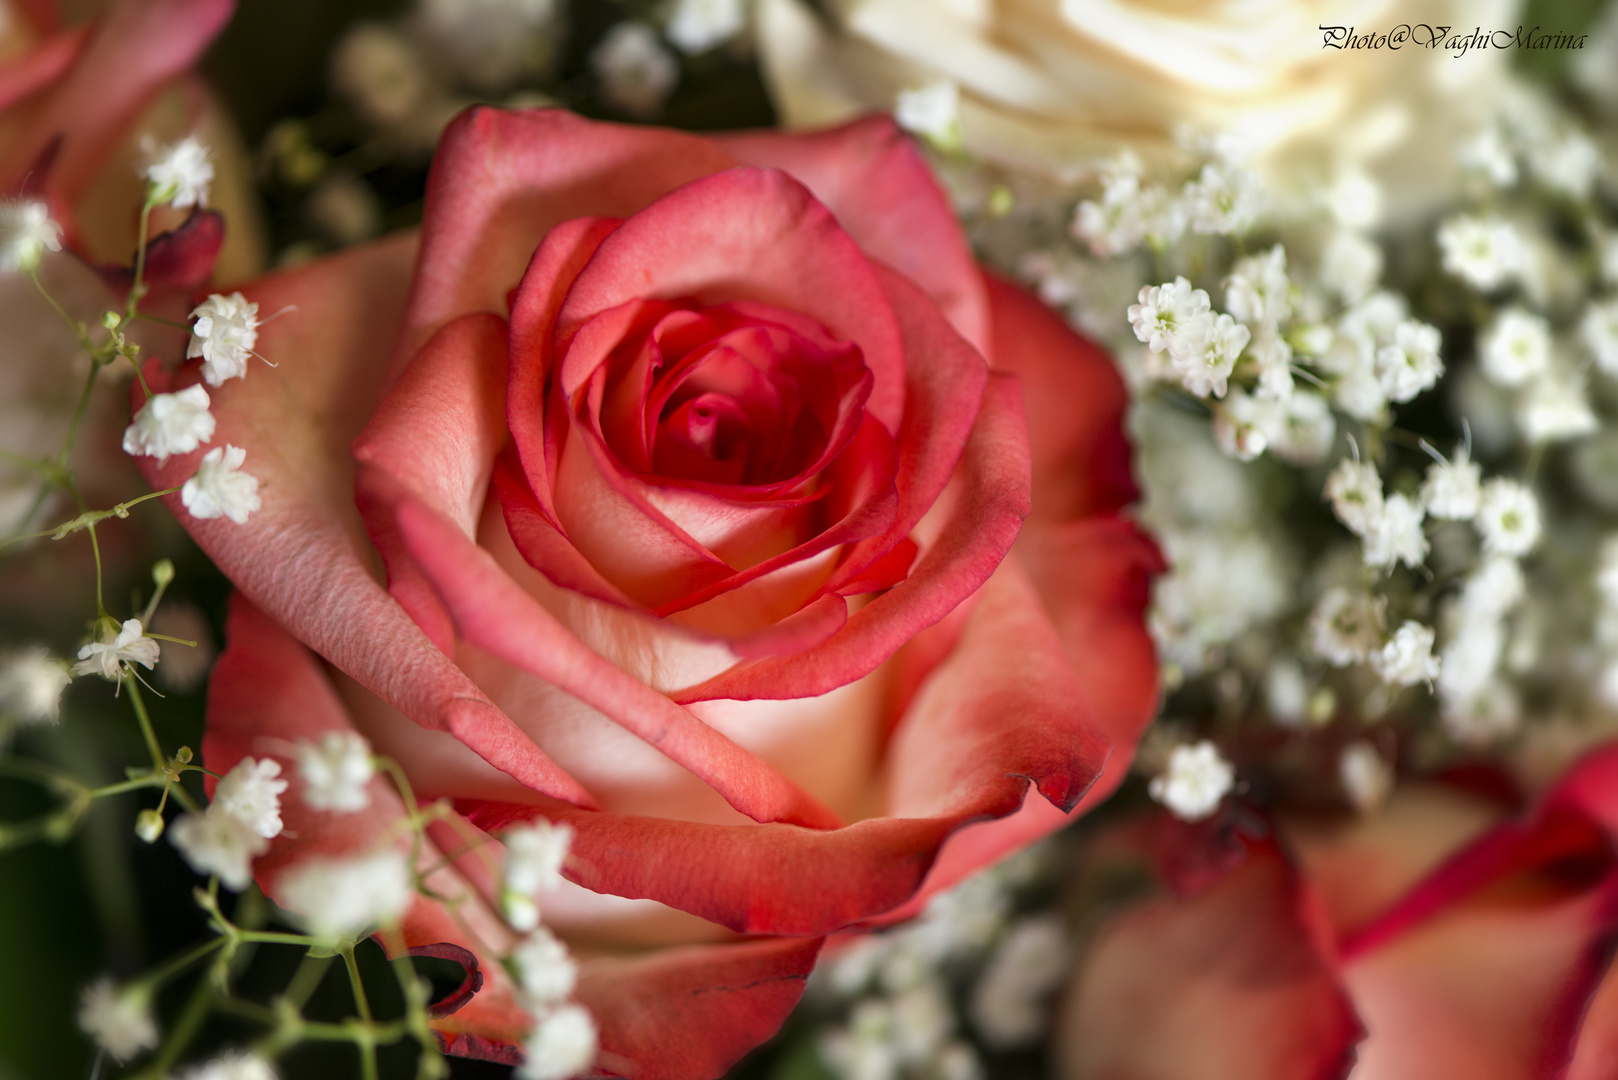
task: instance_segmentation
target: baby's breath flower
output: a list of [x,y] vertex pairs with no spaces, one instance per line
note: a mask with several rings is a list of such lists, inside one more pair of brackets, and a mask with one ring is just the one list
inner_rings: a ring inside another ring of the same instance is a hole
[[1375,515],[1364,535],[1364,561],[1367,566],[1390,567],[1397,562],[1404,562],[1407,566],[1416,567],[1422,565],[1428,551],[1428,543],[1422,528],[1424,512],[1421,505],[1398,493],[1386,496],[1380,514]]
[[209,386],[219,387],[230,378],[244,377],[258,337],[258,305],[237,292],[227,296],[214,293],[190,313],[195,321],[186,354],[188,358],[203,357],[202,376]]
[[1443,253],[1443,268],[1482,290],[1489,291],[1499,288],[1521,273],[1526,266],[1527,252],[1521,236],[1513,226],[1498,217],[1457,216],[1448,220],[1440,227],[1437,238]]
[[924,138],[938,146],[946,148],[958,147],[961,142],[958,89],[954,81],[940,80],[912,89],[900,91],[895,99],[894,120],[898,126]]
[[1421,500],[1427,514],[1435,518],[1454,520],[1470,520],[1477,511],[1481,482],[1481,468],[1470,460],[1467,449],[1463,446],[1457,449],[1454,460],[1435,462],[1429,466],[1420,494]]
[[669,40],[687,54],[703,53],[731,39],[741,32],[746,22],[746,11],[742,0],[678,0],[664,29]]
[[1400,322],[1394,331],[1392,342],[1375,353],[1375,370],[1379,381],[1388,398],[1395,402],[1407,402],[1436,383],[1445,368],[1440,357],[1441,336],[1436,328],[1416,320],[1408,319]]
[[1227,314],[1221,314],[1214,318],[1204,317],[1199,320],[1186,343],[1182,354],[1174,358],[1173,365],[1185,388],[1199,397],[1222,397],[1226,392],[1228,379],[1238,358],[1250,339],[1250,331],[1246,326],[1236,322]]
[[1281,408],[1278,403],[1260,401],[1235,388],[1214,410],[1213,429],[1216,441],[1226,454],[1239,460],[1250,461],[1261,455],[1268,445],[1267,428],[1276,423]]
[[1372,669],[1389,685],[1407,686],[1436,679],[1440,673],[1439,660],[1431,654],[1435,636],[1433,629],[1413,620],[1406,620],[1381,649],[1370,655]]
[[1254,395],[1261,399],[1285,402],[1291,398],[1296,387],[1291,368],[1293,353],[1290,344],[1278,334],[1271,331],[1262,331],[1246,352],[1258,372],[1258,383]]
[[369,804],[368,785],[375,771],[371,750],[364,738],[354,732],[332,731],[322,736],[319,742],[299,741],[297,749],[298,772],[304,782],[303,799],[310,807],[340,813],[350,813],[365,809]]
[[1279,408],[1280,415],[1268,430],[1269,451],[1282,460],[1295,465],[1311,465],[1322,461],[1330,451],[1335,433],[1335,420],[1327,402],[1317,394],[1298,392],[1291,395]]
[[1504,628],[1497,619],[1460,620],[1459,630],[1442,649],[1438,689],[1441,697],[1448,703],[1463,703],[1475,699],[1495,675],[1505,644]]
[[1153,799],[1169,808],[1177,817],[1187,821],[1201,820],[1211,815],[1234,784],[1234,771],[1212,742],[1204,740],[1192,746],[1182,745],[1173,748],[1166,771],[1148,784],[1148,791]]
[[1488,482],[1482,489],[1478,513],[1474,520],[1482,537],[1484,550],[1491,554],[1522,556],[1534,547],[1540,537],[1541,521],[1538,500],[1526,486],[1508,479],[1498,478]]
[[1184,277],[1177,277],[1173,282],[1141,288],[1137,303],[1129,307],[1127,314],[1137,337],[1155,353],[1167,352],[1172,359],[1184,354],[1202,320],[1210,312],[1210,298],[1204,290],[1194,289]]
[[1545,187],[1576,199],[1586,199],[1589,195],[1601,166],[1601,154],[1592,140],[1580,132],[1568,131],[1536,148],[1526,159],[1536,179]]
[[203,814],[186,813],[173,822],[167,831],[170,840],[194,870],[200,874],[216,875],[225,886],[235,891],[245,889],[251,881],[251,861],[268,850],[268,842],[240,819],[213,805]]
[[1459,163],[1463,168],[1481,175],[1496,187],[1509,187],[1517,183],[1518,175],[1516,162],[1499,128],[1491,125],[1462,142],[1458,148],[1457,157]]
[[49,651],[41,646],[33,646],[0,659],[0,714],[15,722],[27,724],[54,722],[58,719],[61,695],[72,679],[65,664],[51,657]]
[[277,1075],[269,1063],[252,1053],[231,1050],[203,1065],[180,1074],[180,1080],[277,1080]]
[[1557,442],[1569,440],[1596,432],[1600,424],[1586,397],[1581,379],[1570,372],[1552,370],[1538,377],[1531,383],[1518,408],[1518,422],[1529,443]]
[[[1582,319],[1580,329],[1584,342],[1600,368],[1609,375],[1618,377],[1618,298],[1591,303]],[[1613,246],[1618,250],[1618,241]]]
[[142,1051],[156,1048],[159,1042],[159,1034],[151,1013],[148,996],[137,991],[120,990],[108,976],[102,976],[84,988],[81,994],[78,1021],[80,1028],[94,1040],[96,1044],[118,1061],[123,1062],[133,1058]]
[[136,414],[123,436],[123,450],[131,455],[156,457],[160,463],[172,455],[189,453],[210,440],[215,430],[215,419],[209,410],[210,401],[206,391],[199,383],[175,393],[154,394]]
[[564,945],[545,927],[537,927],[512,953],[510,959],[523,994],[531,1010],[563,1001],[572,993],[577,981],[577,968]]
[[195,474],[181,487],[181,500],[186,509],[196,519],[210,519],[223,516],[238,524],[244,524],[251,513],[262,507],[257,478],[240,471],[246,453],[244,449],[227,444],[211,450],[204,456]]
[[1198,233],[1224,235],[1244,233],[1255,222],[1262,205],[1262,197],[1256,179],[1250,171],[1238,165],[1212,162],[1204,165],[1197,179],[1186,183],[1182,192],[1182,199],[1187,209],[1192,229]]
[[1488,378],[1501,386],[1516,387],[1548,369],[1551,357],[1551,336],[1549,324],[1541,317],[1513,305],[1503,310],[1497,315],[1484,335],[1480,351],[1481,368]]
[[518,1067],[516,1074],[521,1080],[568,1080],[586,1071],[595,1059],[598,1037],[595,1023],[587,1010],[577,1005],[564,1005],[542,1016],[525,1044],[525,1063]]
[[210,149],[194,137],[188,137],[168,147],[160,148],[149,138],[142,145],[151,160],[145,171],[150,199],[157,204],[170,204],[178,208],[206,205],[210,186],[215,177]]
[[274,760],[245,757],[219,781],[210,808],[235,817],[254,833],[266,839],[271,839],[279,835],[283,827],[280,811],[280,797],[289,783],[280,777],[282,767]]
[[44,203],[34,200],[0,199],[0,272],[30,271],[37,267],[46,249],[56,252],[61,250],[60,237],[61,227],[49,217],[49,211]]
[[1374,289],[1381,277],[1383,266],[1383,255],[1378,245],[1360,233],[1348,230],[1338,230],[1327,243],[1321,258],[1319,273],[1321,284],[1349,303],[1358,301]]
[[415,888],[406,855],[395,848],[350,859],[309,858],[284,874],[280,883],[280,900],[313,935],[332,939],[347,939],[377,924],[394,924],[403,915]]
[[1276,244],[1266,253],[1245,258],[1237,262],[1226,284],[1226,307],[1234,318],[1245,323],[1274,327],[1288,318],[1291,312],[1289,295],[1290,283],[1286,268],[1286,251],[1282,245]]
[[1321,596],[1311,616],[1310,629],[1313,650],[1330,664],[1340,667],[1364,661],[1377,646],[1379,640],[1377,607],[1368,595],[1351,593],[1346,588],[1334,587]]
[[1526,587],[1521,567],[1515,559],[1504,555],[1491,555],[1485,557],[1479,566],[1466,580],[1458,601],[1458,610],[1463,620],[1490,621],[1499,619],[1511,610],[1525,595]]
[[78,652],[79,661],[73,667],[73,674],[97,673],[108,679],[122,678],[124,664],[141,664],[150,669],[154,668],[160,656],[160,646],[156,641],[144,635],[140,619],[129,619],[115,633],[109,624],[103,624],[100,641],[84,645]]
[[1359,741],[1346,746],[1339,758],[1339,778],[1352,803],[1362,813],[1368,813],[1383,805],[1395,784],[1393,771],[1371,743]]
[[616,24],[590,55],[591,67],[601,85],[601,95],[609,105],[637,117],[649,118],[658,112],[678,81],[679,69],[677,61],[659,42],[657,33],[643,22],[626,21]]
[[552,823],[540,817],[529,824],[508,829],[501,837],[506,849],[503,887],[500,894],[503,914],[514,929],[524,932],[534,930],[538,924],[539,914],[534,898],[536,891],[556,889],[565,881],[561,873],[573,838],[572,826]]
[[1440,720],[1446,732],[1459,743],[1470,746],[1482,746],[1509,734],[1517,728],[1521,719],[1521,707],[1516,695],[1505,683],[1495,678],[1486,684],[1478,693],[1465,701],[1445,702],[1440,714]]
[[1384,503],[1381,480],[1374,465],[1344,458],[1328,477],[1324,492],[1336,515],[1349,529],[1359,535],[1365,535],[1381,516]]
[[974,1027],[994,1049],[1008,1049],[1035,1044],[1047,1024],[1046,998],[1068,973],[1069,949],[1060,917],[1052,913],[1023,919],[1010,927],[973,988],[969,1006]]

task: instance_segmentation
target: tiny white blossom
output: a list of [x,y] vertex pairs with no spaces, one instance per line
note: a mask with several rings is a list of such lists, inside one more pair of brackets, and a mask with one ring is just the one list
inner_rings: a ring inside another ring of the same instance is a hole
[[16,722],[31,724],[56,721],[59,716],[61,695],[72,679],[65,664],[53,658],[45,647],[35,646],[0,658],[0,714]]
[[1372,229],[1381,221],[1383,210],[1383,194],[1381,186],[1374,178],[1361,171],[1350,171],[1340,175],[1327,194],[1328,207],[1337,222],[1350,229]]
[[539,927],[514,949],[510,957],[519,985],[531,1011],[565,1000],[573,991],[577,981],[577,968],[564,944],[546,928]]
[[148,844],[154,843],[162,836],[166,826],[166,821],[162,814],[153,808],[144,808],[137,815],[134,830],[138,838]]
[[[1587,347],[1600,368],[1609,375],[1618,377],[1618,297],[1601,302],[1591,302],[1581,322],[1581,334]],[[1618,242],[1613,246],[1618,249]]]
[[1362,740],[1346,746],[1339,758],[1339,778],[1352,803],[1362,813],[1368,813],[1378,808],[1385,802],[1393,787],[1394,777],[1392,770],[1373,746]]
[[502,833],[501,839],[506,848],[505,871],[505,884],[508,889],[523,895],[531,895],[538,891],[555,889],[565,881],[561,873],[573,839],[573,828],[565,823],[553,823],[541,817],[527,824],[511,828]]
[[144,635],[140,619],[129,619],[114,633],[110,625],[103,623],[100,641],[84,645],[78,652],[79,661],[73,667],[73,674],[97,673],[108,679],[121,679],[123,664],[141,664],[152,670],[160,657],[160,646],[156,641]]
[[1252,344],[1247,353],[1258,372],[1258,383],[1254,394],[1262,399],[1284,402],[1291,398],[1296,387],[1292,372],[1293,351],[1289,343],[1277,333],[1263,331]]
[[1521,568],[1515,559],[1504,555],[1491,555],[1485,557],[1477,569],[1467,578],[1458,601],[1458,610],[1463,619],[1473,621],[1495,621],[1507,613],[1525,596],[1526,586]]
[[1481,367],[1486,376],[1499,385],[1514,387],[1547,370],[1551,359],[1551,331],[1546,319],[1513,305],[1501,311],[1492,322],[1481,343],[1480,355]]
[[266,839],[272,839],[281,833],[283,825],[280,815],[280,797],[289,783],[280,777],[281,765],[275,760],[244,757],[219,781],[210,808],[235,817],[254,833]]
[[216,176],[209,148],[192,136],[160,150],[148,136],[142,145],[151,160],[145,171],[151,198],[157,204],[170,204],[178,208],[206,205],[210,187]]
[[1441,671],[1438,681],[1439,694],[1449,703],[1463,703],[1473,700],[1492,680],[1499,665],[1505,644],[1504,628],[1497,620],[1475,619],[1461,621],[1458,632],[1446,643],[1441,654]]
[[245,889],[251,881],[251,861],[268,850],[268,841],[255,832],[239,818],[210,806],[204,814],[185,813],[168,827],[167,835],[192,868],[200,874],[217,875],[223,884],[235,891]]
[[1601,154],[1595,143],[1587,135],[1574,131],[1567,131],[1534,150],[1526,159],[1536,179],[1546,187],[1576,199],[1584,199],[1589,196],[1601,166]]
[[258,493],[259,480],[249,474],[239,471],[247,452],[243,449],[227,444],[211,450],[203,457],[195,474],[185,482],[180,492],[183,505],[192,516],[199,519],[209,519],[225,516],[237,524],[245,523],[249,515],[262,507],[262,501]]
[[1509,187],[1515,184],[1518,178],[1518,172],[1515,160],[1498,127],[1490,125],[1462,142],[1458,149],[1457,158],[1462,167],[1482,175],[1497,187]]
[[1328,242],[1322,254],[1319,272],[1321,283],[1349,303],[1356,302],[1371,292],[1380,280],[1383,268],[1383,256],[1380,247],[1362,234],[1347,230],[1338,230]]
[[277,1075],[271,1065],[262,1058],[253,1053],[232,1050],[196,1068],[180,1073],[180,1080],[277,1080]]
[[1520,702],[1510,688],[1499,680],[1492,680],[1478,693],[1464,702],[1445,702],[1439,718],[1445,730],[1458,743],[1473,746],[1482,746],[1509,734],[1519,726],[1521,718]]
[[152,396],[136,414],[123,436],[123,450],[130,455],[156,457],[161,464],[171,455],[189,453],[210,440],[215,429],[216,420],[209,410],[210,401],[206,390],[199,383],[175,393],[159,393]]
[[687,54],[696,54],[705,52],[733,38],[742,31],[746,22],[746,11],[743,0],[677,0],[673,13],[664,28],[669,40]]
[[1406,620],[1381,649],[1370,655],[1372,669],[1389,685],[1407,686],[1437,678],[1440,672],[1439,660],[1431,654],[1435,635],[1431,628],[1413,620]]
[[112,1057],[121,1062],[130,1060],[142,1051],[156,1048],[159,1042],[159,1033],[151,1013],[148,995],[137,991],[121,991],[109,977],[102,976],[84,988],[81,993],[78,1026]]
[[1182,198],[1187,208],[1192,229],[1198,233],[1226,235],[1243,233],[1255,222],[1263,202],[1254,174],[1243,167],[1218,163],[1205,164],[1197,179],[1186,183],[1182,191]]
[[1234,785],[1235,772],[1211,741],[1204,740],[1194,745],[1180,745],[1173,749],[1166,771],[1148,784],[1148,791],[1153,799],[1169,808],[1177,817],[1187,821],[1201,820],[1212,814],[1224,796]]
[[524,1045],[526,1061],[516,1070],[516,1076],[524,1080],[567,1080],[587,1071],[595,1059],[598,1038],[596,1026],[588,1011],[578,1005],[565,1005],[550,1012],[541,1018]]
[[1498,478],[1487,483],[1481,492],[1479,509],[1474,521],[1482,537],[1484,550],[1489,553],[1513,556],[1522,556],[1535,547],[1541,532],[1541,520],[1538,500],[1526,486],[1508,479]]
[[1250,461],[1261,455],[1268,445],[1267,429],[1277,422],[1269,413],[1279,413],[1281,406],[1273,402],[1262,402],[1235,388],[1214,410],[1213,427],[1216,442],[1227,455],[1243,461]]
[[313,808],[340,813],[350,813],[365,809],[370,802],[367,787],[375,772],[371,750],[364,738],[355,732],[329,731],[318,742],[300,741],[297,747],[297,768],[304,785],[302,795],[304,801]]
[[56,252],[61,250],[60,236],[62,228],[49,217],[49,212],[45,203],[32,200],[0,199],[0,273],[32,270],[38,266],[45,250]]
[[1420,494],[1421,500],[1427,514],[1435,518],[1454,520],[1470,520],[1477,512],[1481,483],[1481,468],[1469,459],[1466,447],[1460,447],[1452,461],[1434,463],[1429,466]]
[[1385,393],[1394,402],[1407,402],[1436,383],[1445,368],[1440,357],[1441,335],[1436,328],[1416,320],[1406,319],[1395,328],[1392,342],[1378,350],[1375,356],[1375,371]]
[[1293,465],[1311,465],[1324,460],[1332,448],[1335,432],[1335,420],[1326,399],[1312,393],[1296,392],[1287,399],[1268,431],[1270,453]]
[[1358,462],[1344,458],[1329,475],[1324,490],[1324,495],[1331,504],[1335,514],[1349,529],[1359,535],[1364,535],[1381,516],[1384,502],[1381,480],[1373,464]]
[[1364,534],[1364,561],[1367,566],[1390,567],[1400,561],[1413,568],[1422,565],[1428,551],[1428,542],[1423,531],[1424,510],[1420,503],[1397,493],[1385,497],[1381,513],[1376,516]]
[[900,91],[896,96],[893,114],[895,123],[900,127],[943,147],[957,146],[961,141],[959,107],[959,92],[955,82],[940,80],[916,88]]
[[656,32],[643,22],[626,21],[613,26],[590,56],[591,66],[601,85],[602,98],[610,105],[634,116],[648,118],[657,113],[678,82],[679,68],[677,61],[659,42]]
[[1137,337],[1155,353],[1167,352],[1172,359],[1184,355],[1188,345],[1188,332],[1194,335],[1197,327],[1210,312],[1210,298],[1204,290],[1194,289],[1184,277],[1177,277],[1173,282],[1141,288],[1137,303],[1128,308],[1127,314]]
[[187,349],[187,358],[203,357],[201,373],[208,385],[218,387],[231,378],[244,377],[258,337],[258,303],[248,301],[242,293],[237,292],[230,295],[212,294],[190,313],[195,322]]
[[1234,318],[1244,323],[1273,326],[1286,320],[1291,312],[1289,293],[1291,287],[1286,268],[1286,251],[1282,245],[1276,244],[1266,253],[1247,257],[1237,262],[1226,284],[1226,307]]
[[1068,970],[1068,946],[1061,919],[1054,915],[1028,917],[1011,926],[973,988],[968,1008],[974,1025],[988,1045],[998,1050],[1033,1044],[1043,1032],[1048,1017],[1044,999],[1061,983]]
[[279,883],[278,899],[312,935],[338,940],[352,937],[373,926],[394,924],[403,915],[414,893],[414,884],[405,853],[391,848],[373,854],[343,859],[311,858],[286,871]]
[[1342,667],[1365,660],[1378,645],[1379,639],[1377,609],[1370,597],[1363,594],[1353,594],[1341,587],[1334,587],[1321,596],[1311,616],[1310,625],[1312,647],[1317,654],[1334,666]]
[[1527,257],[1526,247],[1518,231],[1502,219],[1459,216],[1447,220],[1438,231],[1438,243],[1443,251],[1443,268],[1482,290],[1488,291],[1501,287],[1524,270]]
[[1227,313],[1200,320],[1182,354],[1174,357],[1173,365],[1185,388],[1199,397],[1221,397],[1226,393],[1228,379],[1238,358],[1250,339],[1250,331],[1246,326],[1236,322]]
[[1083,200],[1076,208],[1070,230],[1075,239],[1085,243],[1093,254],[1101,259],[1134,251],[1145,239],[1162,247],[1173,243],[1185,229],[1184,213],[1179,203],[1162,187],[1154,185],[1141,186],[1138,160],[1126,154],[1103,174],[1101,200]]
[[1601,425],[1587,398],[1581,378],[1569,372],[1552,370],[1531,382],[1518,407],[1518,421],[1525,437],[1531,444],[1565,441],[1594,433]]

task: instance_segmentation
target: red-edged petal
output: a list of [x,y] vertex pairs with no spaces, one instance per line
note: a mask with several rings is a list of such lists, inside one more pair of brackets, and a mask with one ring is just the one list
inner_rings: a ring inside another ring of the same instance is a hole
[[[287,273],[259,280],[243,291],[269,313],[294,304],[298,310],[263,327],[257,349],[281,366],[259,369],[210,392],[217,425],[212,445],[233,444],[247,450],[245,469],[260,480],[263,507],[244,524],[191,518],[174,494],[164,500],[214,562],[251,601],[343,670],[420,724],[453,733],[491,764],[537,790],[589,804],[590,796],[534,746],[442,652],[371,576],[371,554],[352,495],[354,466],[346,448],[371,414],[414,250],[412,236],[359,248]],[[178,487],[192,474],[203,450],[159,463],[148,457],[138,461],[153,487]],[[157,391],[169,388],[155,363],[146,376]]]
[[503,312],[507,293],[549,230],[563,221],[590,216],[626,217],[682,184],[736,164],[718,145],[701,137],[668,130],[594,122],[558,109],[511,112],[480,105],[465,112],[449,125],[440,141],[428,183],[420,259],[395,360],[399,370],[437,328],[460,315],[476,311]]
[[759,821],[787,821],[815,828],[835,827],[839,820],[777,771],[681,707],[596,654],[506,575],[488,554],[440,514],[412,500],[403,499],[393,508],[402,539],[468,642],[502,660],[535,675],[602,712],[705,781],[739,811]]
[[86,25],[55,34],[33,46],[29,51],[0,67],[0,111],[8,108],[35,93],[58,79],[72,66],[87,40],[91,27]]
[[59,134],[65,138],[52,170],[48,188],[53,200],[72,205],[159,85],[187,70],[234,13],[233,0],[119,0],[98,24],[65,77],[54,88],[14,142],[0,167],[0,190],[10,190],[41,151]]
[[1073,332],[1059,316],[1037,298],[990,273],[984,277],[993,313],[994,346],[990,355],[995,369],[1017,373],[1021,382],[1031,450],[1035,520],[1063,521],[1118,509],[1139,497],[1130,470],[1130,450],[1122,427],[1128,392],[1110,360],[1097,346]]
[[[210,211],[194,212],[177,228],[153,238],[147,248],[143,279],[150,291],[177,293],[187,297],[201,289],[211,276],[225,237],[225,220],[221,214]],[[134,279],[133,265],[136,256],[132,254],[130,265],[106,264],[96,268],[103,280],[121,295],[126,294]]]
[[794,657],[774,657],[742,664],[675,695],[679,701],[813,697],[868,674],[919,632],[949,614],[990,577],[1013,542],[1027,510],[1027,450],[1015,383],[1009,376],[990,376],[976,421],[961,459],[956,487],[942,496],[948,512],[938,536],[927,546],[907,579],[852,614],[845,628],[817,647]]
[[[1103,928],[1081,962],[1061,1020],[1061,1075],[1068,1080],[1187,1080],[1216,1077],[1249,1080],[1341,1080],[1353,1065],[1355,1044],[1361,1033],[1353,1008],[1332,970],[1317,898],[1272,844],[1253,846],[1240,866],[1194,896],[1161,896],[1134,907]],[[1435,1072],[1429,1077],[1470,1074]]]
[[820,939],[783,939],[662,950],[645,957],[595,960],[584,964],[576,996],[598,1016],[603,1050],[596,1066],[607,1075],[634,1080],[709,1080],[723,1075],[744,1053],[773,1036],[798,1000],[819,953]]
[[833,213],[870,257],[886,264],[916,283],[965,339],[986,355],[990,347],[988,304],[968,244],[946,196],[913,141],[900,132],[887,116],[865,118],[832,130],[809,133],[754,131],[716,136],[719,144],[743,163],[782,169],[804,183]]

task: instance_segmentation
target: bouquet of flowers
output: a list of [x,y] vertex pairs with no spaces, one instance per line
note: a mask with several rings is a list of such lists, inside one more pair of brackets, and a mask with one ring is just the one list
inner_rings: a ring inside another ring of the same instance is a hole
[[1618,434],[1618,7],[1364,4],[1334,26],[1305,5],[1022,4],[680,0],[660,5],[464,0],[302,5],[314,36],[254,0],[110,0],[87,11],[0,2],[0,380],[0,612],[0,903],[18,996],[0,1011],[0,1074],[251,1080],[293,1076],[892,1080],[1609,1075],[1618,896]]

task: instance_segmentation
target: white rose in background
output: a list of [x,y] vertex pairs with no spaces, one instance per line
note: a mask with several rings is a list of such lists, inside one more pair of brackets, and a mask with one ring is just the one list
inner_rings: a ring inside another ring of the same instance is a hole
[[1195,5],[1143,0],[826,0],[821,17],[803,0],[761,0],[756,21],[767,82],[784,120],[790,126],[821,126],[869,110],[891,110],[900,95],[946,82],[958,88],[959,134],[967,151],[992,161],[1068,176],[1088,171],[1126,148],[1150,160],[1177,160],[1176,134],[1183,128],[1235,134],[1279,179],[1316,180],[1368,168],[1398,200],[1389,213],[1414,212],[1442,191],[1455,174],[1454,143],[1486,118],[1511,56],[1501,49],[1469,50],[1461,57],[1408,40],[1397,51],[1324,49],[1322,23],[1387,33],[1404,24],[1515,29],[1519,11],[1515,0],[1435,0],[1417,5],[1373,0],[1326,5],[1295,0],[1213,0]]

